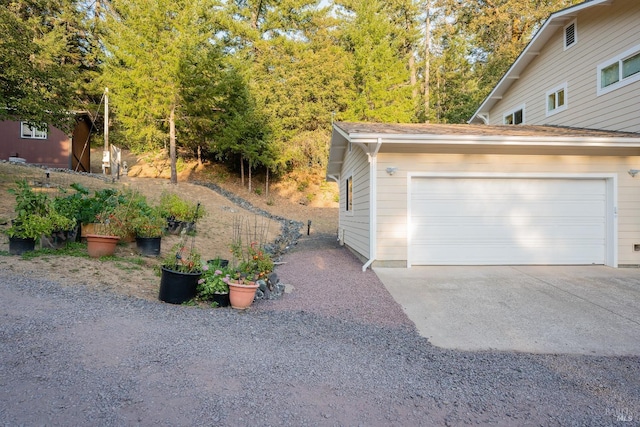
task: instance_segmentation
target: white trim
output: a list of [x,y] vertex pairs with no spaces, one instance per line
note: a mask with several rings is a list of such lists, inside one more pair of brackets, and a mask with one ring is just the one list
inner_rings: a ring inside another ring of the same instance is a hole
[[369,182],[370,186],[369,207],[369,259],[362,267],[362,271],[364,271],[375,261],[377,253],[377,153],[382,143],[381,138],[379,138],[374,154],[368,156],[369,162]]
[[506,125],[505,121],[506,117],[513,115],[517,112],[521,110],[522,112],[522,122],[517,124],[513,123],[509,124],[512,125],[522,125],[526,124],[525,113],[525,109],[526,105],[524,104],[520,104],[522,105],[517,106],[510,110],[508,110],[504,113],[503,114],[503,123],[501,123]]
[[607,196],[605,260],[605,265],[616,268],[618,267],[618,196],[617,192],[618,184],[618,175],[614,173],[497,173],[455,172],[408,172],[407,177],[407,233],[406,237],[407,247],[407,268],[411,267],[412,256],[411,245],[412,226],[411,221],[411,210],[412,178],[502,178],[523,179],[527,178],[538,179],[605,179]]
[[[603,95],[628,85],[635,82],[640,81],[640,72],[634,74],[626,78],[622,78],[622,61],[630,57],[640,53],[640,45],[635,46],[608,60],[602,63],[597,66],[597,96]],[[602,70],[616,63],[616,61],[619,65],[619,81],[606,87],[602,88]]]
[[[568,83],[564,81],[564,83],[553,88],[546,92],[545,99],[545,103],[546,117],[549,117],[566,110],[568,107]],[[556,105],[557,103],[557,93],[561,91],[565,92],[564,93],[564,104],[555,108],[552,110],[549,109],[549,96],[556,93]]]
[[[20,122],[20,137],[23,139],[31,139],[46,140],[48,137],[48,125],[46,130],[42,131],[30,125],[26,122]],[[26,126],[31,132],[27,135],[24,131]]]
[[[568,23],[563,28],[563,41],[564,49],[565,51],[576,45],[578,41],[577,20],[578,19],[574,19]],[[567,44],[567,39],[566,34],[567,28],[572,25],[574,26],[574,40],[572,44],[568,45]]]

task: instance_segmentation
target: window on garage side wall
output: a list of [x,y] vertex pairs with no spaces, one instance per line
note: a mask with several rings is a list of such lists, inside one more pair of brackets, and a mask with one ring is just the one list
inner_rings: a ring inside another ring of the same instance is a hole
[[353,212],[353,175],[349,175],[345,181],[345,210],[348,214]]

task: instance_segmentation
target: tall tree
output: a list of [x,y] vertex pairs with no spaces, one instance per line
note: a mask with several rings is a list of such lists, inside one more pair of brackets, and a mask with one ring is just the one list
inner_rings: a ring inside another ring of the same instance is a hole
[[339,3],[339,11],[343,20],[342,45],[352,55],[353,69],[353,83],[356,94],[348,110],[344,115],[346,119],[366,121],[399,122],[409,122],[415,120],[415,112],[408,68],[407,49],[403,46],[404,38],[394,33],[399,29],[391,22],[382,2],[378,0],[347,0]]
[[70,111],[77,108],[81,100],[79,93],[79,84],[82,71],[86,69],[86,59],[90,43],[90,34],[87,30],[85,15],[81,3],[74,0],[65,1],[59,0],[0,0],[0,71],[0,120],[7,119],[25,120],[37,125],[49,123],[68,130],[71,125]]
[[184,71],[199,73],[205,70],[184,66],[185,61],[196,63],[190,56],[213,48],[211,44],[214,31],[210,14],[215,5],[208,0],[113,0],[108,7],[105,46],[107,52],[104,73],[104,84],[110,87],[111,99],[129,146],[135,150],[158,148],[169,140],[171,167],[171,183],[177,183],[176,158],[176,143],[180,130],[175,128],[177,117],[181,117],[185,109],[184,95],[186,77]]

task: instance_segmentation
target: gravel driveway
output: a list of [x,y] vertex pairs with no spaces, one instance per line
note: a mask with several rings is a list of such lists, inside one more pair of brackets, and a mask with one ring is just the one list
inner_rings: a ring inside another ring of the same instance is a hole
[[640,425],[640,358],[452,351],[432,347],[416,330],[371,271],[361,272],[359,262],[329,237],[304,237],[277,270],[282,282],[293,285],[293,291],[277,301],[258,301],[246,312],[169,305],[27,278],[0,271],[0,425],[118,425],[210,425],[373,426],[466,425],[623,426]]

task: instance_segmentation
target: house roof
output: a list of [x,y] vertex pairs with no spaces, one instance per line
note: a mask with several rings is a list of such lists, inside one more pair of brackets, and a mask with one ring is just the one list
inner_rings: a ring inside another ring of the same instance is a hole
[[416,152],[431,150],[443,152],[459,149],[478,149],[506,151],[531,147],[541,154],[545,151],[559,154],[640,155],[640,134],[635,133],[552,126],[514,125],[446,124],[397,124],[334,122],[327,171],[327,177],[339,176],[349,143],[359,145],[370,155],[376,155],[379,151],[390,152],[397,150]]
[[484,123],[482,116],[486,116],[493,107],[503,96],[512,84],[518,79],[520,75],[529,64],[539,53],[543,47],[555,33],[557,29],[566,25],[582,10],[598,6],[610,5],[614,0],[587,0],[587,1],[551,14],[505,74],[469,120],[469,123]]

